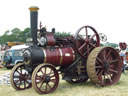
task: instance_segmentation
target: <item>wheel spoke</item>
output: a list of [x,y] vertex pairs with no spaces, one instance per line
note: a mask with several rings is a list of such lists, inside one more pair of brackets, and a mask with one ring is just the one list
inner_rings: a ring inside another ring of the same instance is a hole
[[31,84],[31,83],[26,80],[26,83]]
[[19,82],[21,80],[14,80],[15,84]]
[[87,43],[87,53],[89,56],[89,45]]
[[112,75],[109,71],[108,71],[107,70],[108,75],[112,78],[111,74]]
[[79,51],[85,47],[86,43],[85,43],[82,45],[81,46],[79,49]]
[[102,69],[98,75],[97,73],[98,78],[101,74],[102,76],[103,71]]
[[98,61],[97,59],[96,61],[96,65],[101,65]]
[[117,74],[118,74],[118,71],[114,70],[109,68],[108,70]]
[[21,83],[21,79],[20,82],[18,86],[20,88]]
[[44,81],[44,80],[41,81],[40,90],[43,85]]
[[110,50],[106,56],[106,59],[108,59],[108,58],[111,54],[112,51]]
[[115,64],[117,61],[118,63],[118,59],[111,61],[110,64]]
[[21,76],[13,76],[13,78],[19,78]]
[[102,60],[98,57],[96,58],[102,65]]
[[26,88],[26,83],[24,79],[24,88]]
[[27,80],[31,80],[31,78],[32,77],[28,76],[23,77]]
[[107,62],[109,65],[112,60],[112,57],[110,55],[107,60]]
[[48,86],[51,90],[51,87],[49,83],[47,83]]
[[95,48],[96,46],[90,42],[89,43],[90,45]]
[[103,77],[104,81],[106,78],[105,77],[105,73],[104,73]]
[[100,69],[97,69],[96,74],[97,76],[100,71]]
[[20,74],[22,74],[17,70],[15,71]]
[[47,86],[48,84],[46,82],[45,90],[47,93]]
[[47,74],[42,71],[44,70],[40,70],[42,74]]
[[102,68],[102,66],[95,66],[96,70],[98,68]]
[[54,79],[52,79],[49,81],[55,83],[57,81]]
[[46,68],[48,67],[45,67],[45,71],[44,74],[46,74]]
[[105,62],[106,60],[106,50],[104,49],[102,53],[103,59]]
[[36,78],[36,80],[41,80],[42,77],[37,75]]
[[50,76],[50,78],[55,77],[55,73],[54,75]]
[[110,67],[108,68],[112,68],[113,70],[114,65],[112,64],[108,66]]
[[53,70],[51,69],[48,75],[53,74],[54,74]]
[[88,39],[88,32],[87,27],[85,27],[86,35],[86,39]]
[[85,41],[79,34],[78,36],[81,40]]
[[94,36],[93,34],[89,40],[90,42],[96,35],[95,33]]

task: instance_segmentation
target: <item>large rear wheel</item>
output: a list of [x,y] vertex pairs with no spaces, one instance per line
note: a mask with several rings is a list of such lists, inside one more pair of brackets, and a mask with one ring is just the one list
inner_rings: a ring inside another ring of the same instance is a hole
[[114,49],[110,47],[98,47],[94,49],[90,54],[87,61],[87,72],[89,77],[93,83],[102,85],[103,86],[108,86],[114,84],[116,84],[120,78],[122,69],[122,61],[117,51]]

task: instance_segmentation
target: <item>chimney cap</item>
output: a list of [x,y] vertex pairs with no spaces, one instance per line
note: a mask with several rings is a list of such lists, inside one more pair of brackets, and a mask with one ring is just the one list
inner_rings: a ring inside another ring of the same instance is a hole
[[28,9],[31,11],[38,11],[40,9],[36,6],[32,6]]

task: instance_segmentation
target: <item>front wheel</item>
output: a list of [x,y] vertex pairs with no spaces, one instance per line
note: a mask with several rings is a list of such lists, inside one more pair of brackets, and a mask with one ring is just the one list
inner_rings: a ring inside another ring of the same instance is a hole
[[19,90],[24,90],[32,87],[31,80],[31,76],[25,69],[25,67],[23,63],[18,63],[20,64],[15,65],[12,70],[11,72],[10,79],[11,84],[14,89]]
[[59,80],[59,75],[57,71],[53,65],[49,64],[40,64],[42,65],[38,65],[35,69],[32,75],[32,84],[34,89],[40,94],[47,94],[52,92],[55,91],[58,86]]

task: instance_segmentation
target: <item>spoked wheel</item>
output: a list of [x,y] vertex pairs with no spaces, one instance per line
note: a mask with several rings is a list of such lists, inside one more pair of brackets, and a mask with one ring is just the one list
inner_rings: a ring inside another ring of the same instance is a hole
[[66,82],[73,84],[82,83],[87,81],[88,79],[89,78],[85,79],[75,78],[76,79],[66,80]]
[[42,65],[38,65],[35,69],[32,76],[32,84],[34,88],[38,93],[43,94],[52,93],[50,92],[56,91],[54,90],[58,87],[59,79],[59,75],[57,71],[53,65],[49,64],[40,64]]
[[122,61],[117,51],[114,49],[110,47],[98,47],[94,49],[90,54],[87,61],[87,72],[89,77],[93,83],[99,84],[103,86],[108,86],[114,84],[116,84],[120,78],[122,69]]
[[108,41],[107,40],[107,36],[105,34],[101,33],[99,33],[100,40],[104,42]]
[[10,79],[11,84],[14,89],[19,90],[24,90],[32,87],[31,80],[31,75],[25,70],[24,65],[25,64],[21,63],[16,65],[15,65],[12,70],[11,72]]
[[85,58],[86,57],[87,59],[87,57],[92,50],[96,47],[100,45],[100,40],[99,36],[97,32],[93,27],[89,26],[85,26],[81,27],[76,33],[75,38],[75,43],[76,49],[79,54],[80,55]]

